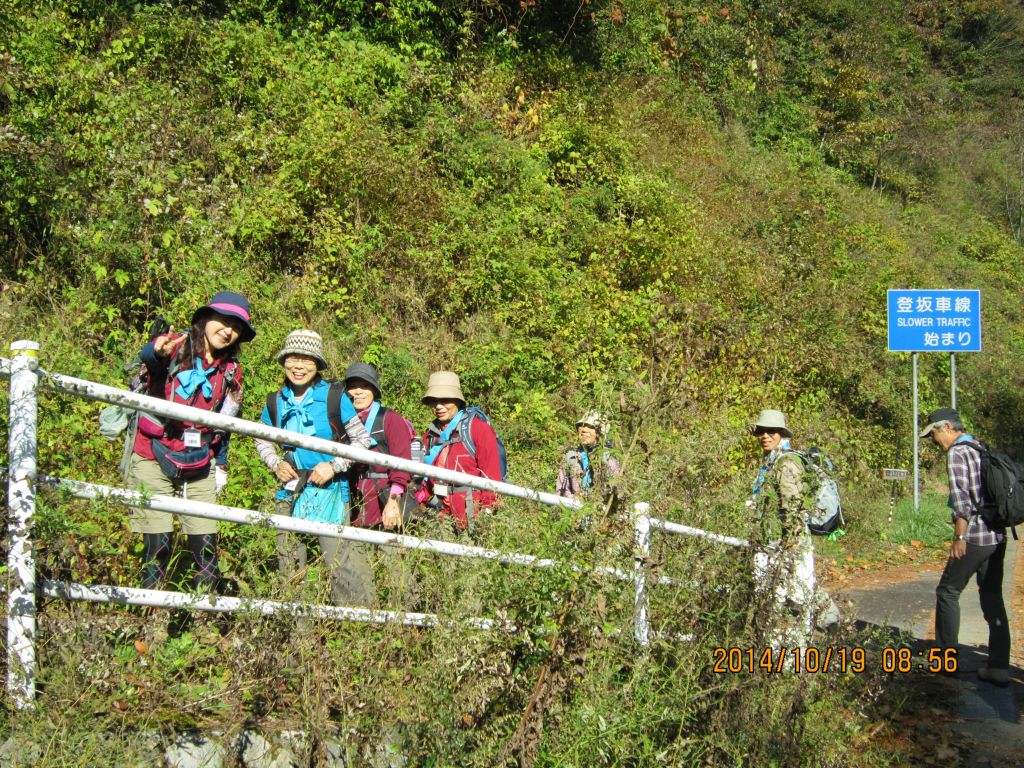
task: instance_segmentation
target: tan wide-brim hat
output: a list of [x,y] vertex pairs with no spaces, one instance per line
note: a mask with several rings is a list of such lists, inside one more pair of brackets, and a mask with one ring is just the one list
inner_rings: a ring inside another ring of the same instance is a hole
[[429,400],[453,400],[465,403],[466,399],[462,391],[458,375],[450,371],[440,371],[430,374],[426,391],[421,400],[426,405]]
[[780,411],[772,409],[763,409],[754,424],[750,425],[748,429],[751,434],[754,434],[758,428],[763,428],[777,431],[784,436],[791,438],[793,435],[792,431],[787,427],[785,415]]
[[294,354],[307,356],[316,360],[319,371],[330,367],[324,354],[322,337],[314,331],[306,329],[300,329],[292,332],[287,336],[282,348],[277,355],[277,362],[283,362],[286,356]]

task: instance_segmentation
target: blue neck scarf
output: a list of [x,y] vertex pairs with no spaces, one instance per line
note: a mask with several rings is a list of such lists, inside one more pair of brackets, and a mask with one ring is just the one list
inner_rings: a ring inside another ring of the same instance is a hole
[[791,450],[790,439],[783,438],[780,442],[771,452],[764,455],[761,466],[752,488],[752,498],[756,500],[763,485],[772,466],[781,454],[786,451]]
[[587,449],[581,447],[579,453],[581,469],[582,468],[581,489],[589,489],[593,484],[593,474]]
[[208,380],[217,369],[216,364],[207,369],[203,367],[202,360],[197,357],[194,363],[195,367],[191,369],[177,373],[175,377],[179,385],[174,392],[184,400],[189,400],[199,388],[207,399],[212,398],[213,390],[212,383]]
[[442,432],[440,432],[440,439],[426,455],[423,462],[432,465],[443,448],[449,441],[453,432],[463,417],[465,412],[460,410],[452,419]]
[[314,400],[312,396],[312,388],[307,389],[300,401],[296,399],[290,386],[285,386],[281,392],[281,398],[282,410],[280,418],[281,428],[303,434],[314,434],[315,430],[313,418],[310,408]]

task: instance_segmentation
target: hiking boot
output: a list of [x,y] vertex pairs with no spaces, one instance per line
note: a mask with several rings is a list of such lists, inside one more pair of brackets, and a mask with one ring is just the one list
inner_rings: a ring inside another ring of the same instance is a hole
[[978,669],[977,674],[978,678],[983,681],[1001,687],[1007,687],[1009,684],[1009,669],[991,668],[986,665]]

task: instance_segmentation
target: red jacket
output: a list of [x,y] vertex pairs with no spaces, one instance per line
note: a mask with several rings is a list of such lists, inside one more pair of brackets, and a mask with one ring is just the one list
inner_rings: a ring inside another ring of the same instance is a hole
[[[211,396],[207,399],[200,386],[189,399],[183,399],[176,392],[178,384],[177,376],[168,376],[170,359],[157,357],[154,352],[152,344],[147,344],[140,353],[140,357],[149,370],[150,382],[148,395],[210,411],[222,412],[226,415],[237,415],[237,409],[229,414],[224,408],[225,398],[229,392],[234,403],[242,403],[242,367],[235,359],[219,359],[214,362],[215,370],[208,380],[212,388]],[[186,447],[181,437],[183,428],[196,428],[203,436],[204,442],[209,441],[211,452],[218,465],[226,465],[228,434],[214,436],[212,428],[187,422],[166,420],[164,437],[159,441],[175,452]],[[149,460],[155,460],[151,444],[152,438],[148,437],[139,430],[134,445],[134,453]]]
[[[471,438],[476,448],[476,456],[472,455],[459,439],[459,432],[465,428],[465,423],[460,423],[453,434],[451,443],[443,448],[434,462],[434,466],[501,481],[500,460],[496,434],[491,425],[481,418],[473,418],[469,421]],[[465,490],[457,492],[449,485],[449,493],[443,496],[437,492],[436,485],[444,485],[428,478],[423,483],[443,502],[439,517],[443,520],[450,515],[461,529],[467,528],[467,494]],[[495,492],[474,490],[473,495],[474,518],[482,508],[493,508],[498,500]],[[443,426],[435,421],[424,435],[424,447],[428,452],[438,440]]]
[[[359,464],[359,469],[364,470],[356,475],[353,516],[351,525],[362,527],[373,527],[381,524],[383,503],[387,502],[392,484],[406,490],[412,476],[407,472],[388,468],[378,465],[367,467]],[[411,459],[411,437],[405,420],[397,412],[381,407],[383,419],[378,416],[377,421],[382,423],[383,438],[387,446],[387,454],[404,459]],[[366,424],[367,429],[376,440],[381,441],[381,432],[377,431],[378,424]],[[369,408],[359,412],[359,417],[365,422]],[[386,477],[367,477],[368,474],[379,475],[386,475]],[[370,450],[379,451],[379,446]]]

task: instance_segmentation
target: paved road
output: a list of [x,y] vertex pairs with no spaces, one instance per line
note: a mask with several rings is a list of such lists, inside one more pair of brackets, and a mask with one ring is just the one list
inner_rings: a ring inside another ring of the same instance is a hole
[[[941,574],[942,564],[938,563],[923,573],[916,579],[898,584],[891,584],[883,578],[879,579],[877,587],[838,593],[854,603],[857,619],[871,624],[896,627],[920,639],[933,638],[934,622],[935,588]],[[987,645],[988,631],[980,607],[976,585],[972,582],[965,590],[961,599],[961,618],[960,645],[976,648]],[[1011,539],[1008,543],[1003,584],[1006,604],[1010,606],[1011,589],[1017,574],[1016,566],[1020,548],[1019,543]],[[1024,628],[1014,627],[1011,619],[1011,630],[1016,630],[1019,639]]]
[[[980,608],[976,584],[972,581],[962,594],[959,662],[961,671],[951,682],[950,690],[955,692],[960,720],[954,728],[969,745],[967,766],[1024,765],[1024,725],[1020,724],[1020,707],[1015,702],[1014,687],[1021,688],[1024,673],[1019,662],[1024,655],[1018,649],[1024,647],[1024,627],[1019,613],[1013,617],[1011,596],[1024,584],[1024,566],[1018,562],[1024,554],[1024,547],[1011,539],[1008,546],[1003,585],[1017,664],[1011,658],[1011,687],[1001,688],[978,681],[974,673],[987,659],[988,630]],[[838,597],[852,601],[856,618],[863,623],[897,628],[920,640],[933,639],[935,590],[942,568],[941,562],[918,577],[893,585],[880,576],[877,586],[848,591],[836,590]]]

